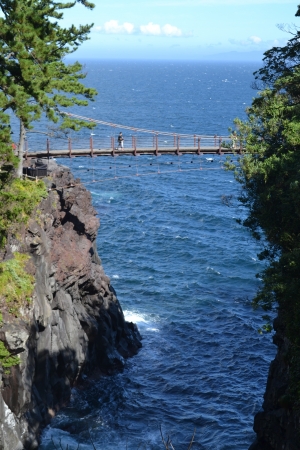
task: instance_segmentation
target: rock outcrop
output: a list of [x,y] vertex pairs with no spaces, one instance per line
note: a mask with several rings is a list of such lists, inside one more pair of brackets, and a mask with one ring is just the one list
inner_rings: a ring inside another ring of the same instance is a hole
[[91,202],[90,194],[80,182],[74,179],[68,168],[53,165],[51,175],[46,181],[50,190],[48,197],[41,202],[38,212],[18,239],[8,244],[5,257],[10,258],[12,250],[31,254],[31,270],[35,276],[36,284],[31,307],[23,311],[19,318],[6,317],[0,331],[0,337],[7,349],[20,356],[20,364],[11,368],[6,374],[1,368],[0,379],[1,386],[0,399],[0,450],[32,450],[38,448],[39,432],[69,399],[72,386],[80,382],[82,375],[96,371],[106,373],[123,368],[124,359],[136,353],[140,347],[140,336],[134,324],[126,322],[115,292],[103,270],[96,248],[96,238],[99,222]]
[[249,450],[300,450],[300,412],[293,409],[289,396],[289,371],[288,360],[289,342],[285,335],[285,331],[283,323],[279,316],[274,322],[274,328],[276,332],[273,339],[274,343],[278,347],[277,354],[270,366],[265,394],[264,396],[263,411],[257,413],[254,420],[254,430],[257,435],[256,442],[251,445]]

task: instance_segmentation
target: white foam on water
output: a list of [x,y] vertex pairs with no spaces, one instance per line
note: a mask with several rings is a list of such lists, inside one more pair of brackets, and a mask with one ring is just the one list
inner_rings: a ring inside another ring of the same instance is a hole
[[219,275],[222,274],[213,268],[209,266],[205,268],[207,269],[206,270],[209,272],[211,272]]
[[125,310],[124,312],[123,310],[124,316],[126,321],[131,322],[138,324],[145,323],[149,323],[149,320],[146,320],[145,315],[134,311]]
[[159,332],[160,330],[156,328],[148,328],[145,330],[155,332]]
[[102,200],[109,199],[107,200],[112,199],[119,198],[120,196],[120,194],[115,191],[109,191],[105,192],[101,191],[91,191],[91,193],[95,195],[100,196],[104,199]]
[[119,275],[115,274],[111,276],[113,277],[111,278],[115,279],[119,279],[120,278]]
[[102,196],[102,194],[100,193],[96,193],[98,192],[91,191],[91,194],[97,196]]

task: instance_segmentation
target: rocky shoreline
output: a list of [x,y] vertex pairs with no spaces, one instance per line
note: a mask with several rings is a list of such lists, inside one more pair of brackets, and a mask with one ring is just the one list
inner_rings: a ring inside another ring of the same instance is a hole
[[42,201],[35,216],[17,239],[10,239],[2,258],[9,259],[14,251],[31,254],[30,271],[34,274],[36,282],[32,303],[18,319],[6,313],[3,317],[3,325],[0,329],[0,337],[8,350],[20,356],[20,364],[12,367],[8,373],[0,369],[0,450],[32,450],[38,448],[40,430],[45,427],[60,408],[69,401],[72,387],[81,382],[83,374],[108,373],[122,369],[125,358],[135,355],[141,346],[141,338],[135,325],[125,321],[121,307],[109,279],[105,274],[96,247],[96,237],[99,226],[99,220],[91,203],[91,195],[79,181],[74,179],[69,169],[50,162],[50,176],[45,179],[49,192],[48,197]]

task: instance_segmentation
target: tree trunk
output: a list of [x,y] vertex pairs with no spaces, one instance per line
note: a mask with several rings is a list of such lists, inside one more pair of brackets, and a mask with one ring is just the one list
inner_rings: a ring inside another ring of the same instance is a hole
[[26,133],[24,124],[21,118],[20,121],[20,132],[18,148],[18,154],[19,162],[17,170],[17,177],[20,178],[22,177],[23,173],[23,156],[24,152],[25,140]]

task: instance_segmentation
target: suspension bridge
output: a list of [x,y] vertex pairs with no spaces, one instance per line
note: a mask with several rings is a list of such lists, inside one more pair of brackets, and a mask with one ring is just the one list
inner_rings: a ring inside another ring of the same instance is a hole
[[[138,128],[107,122],[70,113],[63,113],[68,116],[78,119],[95,123],[110,128],[110,134],[104,132],[98,135],[91,133],[90,136],[84,137],[78,135],[74,137],[55,139],[47,138],[43,148],[41,142],[37,144],[26,139],[25,146],[24,158],[57,158],[91,156],[89,157],[109,156],[116,157],[122,155],[131,155],[135,156],[144,155],[153,155],[158,156],[162,155],[205,154],[241,154],[243,150],[242,143],[234,136],[190,134],[182,134]],[[117,136],[120,131],[124,132],[123,136],[124,142],[123,148],[119,147]]]

